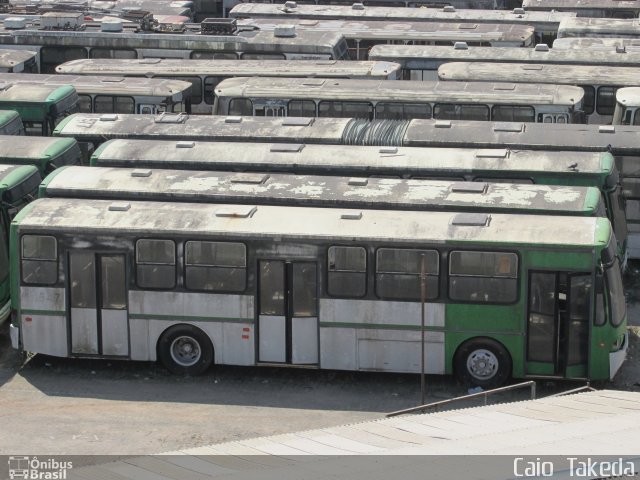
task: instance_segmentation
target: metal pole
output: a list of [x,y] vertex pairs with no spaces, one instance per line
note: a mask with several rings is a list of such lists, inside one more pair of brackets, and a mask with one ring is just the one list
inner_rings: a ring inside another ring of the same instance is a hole
[[426,292],[426,258],[423,253],[421,256],[421,276],[420,274],[421,282],[421,405],[425,404],[426,391],[425,374],[425,314]]

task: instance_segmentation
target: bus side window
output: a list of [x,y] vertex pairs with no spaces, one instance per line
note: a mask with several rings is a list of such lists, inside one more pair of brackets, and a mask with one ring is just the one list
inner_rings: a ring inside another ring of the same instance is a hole
[[185,284],[187,289],[194,290],[232,292],[243,292],[246,287],[246,246],[242,243],[200,241],[188,241],[185,245]]
[[[253,105],[250,99],[242,98],[234,98],[229,101],[229,111],[226,113],[229,115],[246,115],[250,116],[253,115]],[[217,112],[223,114],[226,112]]]
[[433,112],[433,117],[436,119],[451,120],[474,120],[489,121],[489,107],[485,105],[471,105],[449,104],[435,104]]
[[170,289],[175,287],[176,283],[176,257],[175,244],[172,240],[149,239],[141,239],[136,242],[136,282],[139,288],[158,289]]
[[21,240],[22,265],[22,280],[25,284],[46,285],[52,285],[56,283],[58,278],[57,240],[53,236],[30,235],[24,235]]
[[584,85],[580,87],[584,89],[585,94],[583,100],[583,110],[586,115],[590,115],[594,113],[596,97],[595,92],[595,88],[592,86]]
[[599,87],[597,93],[597,98],[596,109],[598,114],[605,115],[613,115],[616,103],[616,87]]
[[449,277],[449,297],[453,300],[480,303],[511,303],[517,301],[517,272],[518,262],[516,253],[499,252],[453,251],[450,254]]
[[381,119],[431,119],[431,104],[420,104],[381,102],[377,103],[375,108],[376,118]]
[[409,300],[419,301],[421,297],[421,283],[422,263],[424,257],[426,280],[425,299],[432,300],[438,297],[439,253],[434,250],[422,250],[387,248],[379,248],[376,253],[376,294],[379,298]]
[[79,108],[79,112],[84,113],[91,113],[92,111],[92,100],[90,95],[79,95],[79,102],[78,104]]
[[331,246],[328,250],[328,294],[337,297],[363,297],[366,293],[367,261],[367,254],[365,248],[359,247]]
[[287,109],[288,112],[288,116],[299,117],[317,117],[316,108],[316,103],[312,100],[293,100],[289,101]]
[[535,112],[533,107],[526,106],[506,105],[497,105],[492,108],[492,121],[519,122],[535,122]]
[[213,105],[215,98],[215,88],[225,77],[206,76],[204,80],[204,100],[206,104]]
[[331,101],[321,101],[319,105],[319,117],[355,118],[373,119],[373,105],[367,102],[353,102]]

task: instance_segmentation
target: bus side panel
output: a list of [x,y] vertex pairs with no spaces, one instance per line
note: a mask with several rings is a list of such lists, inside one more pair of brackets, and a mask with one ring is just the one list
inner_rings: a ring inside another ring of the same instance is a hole
[[61,357],[68,357],[68,339],[65,290],[63,288],[31,287],[21,286],[20,290],[22,339],[24,350]]
[[[368,370],[398,372],[420,372],[421,367],[420,330],[421,319],[420,302],[408,302],[335,299],[320,299],[320,350],[321,368],[348,370]],[[444,316],[445,306],[441,304],[427,304],[425,312],[425,322],[427,331],[425,348],[426,360],[426,372],[436,374],[444,373],[444,334],[441,330],[444,326]]]
[[[254,341],[244,328],[250,328],[249,332],[253,331],[254,317],[254,297],[246,295],[216,294],[131,290],[129,294],[129,313],[132,327],[131,334],[131,358],[135,360],[156,360],[156,346],[159,338],[166,329],[175,324],[189,324],[198,327],[208,335],[214,347],[215,363],[238,365],[253,365],[255,361]],[[148,332],[148,345],[142,346],[147,337],[138,337]]]

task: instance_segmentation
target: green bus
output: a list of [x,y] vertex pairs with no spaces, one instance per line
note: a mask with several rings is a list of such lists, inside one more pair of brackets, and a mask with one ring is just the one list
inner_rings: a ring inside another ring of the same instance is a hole
[[15,111],[11,110],[0,110],[0,135],[24,135],[25,133],[24,127],[22,121],[19,114]]
[[201,374],[214,363],[232,365],[276,365],[312,368],[420,373],[422,345],[428,374],[455,374],[465,383],[488,387],[505,382],[509,377],[594,380],[612,379],[624,360],[628,346],[627,317],[615,236],[607,218],[444,212],[369,210],[304,207],[45,198],[32,202],[13,220],[10,236],[12,309],[11,339],[13,348],[55,356],[160,361],[174,373]]
[[8,318],[10,311],[8,240],[9,227],[14,217],[22,207],[37,196],[38,186],[42,179],[37,167],[29,165],[7,165],[0,165],[0,295],[0,325]]
[[70,165],[78,165],[82,163],[82,152],[78,144],[74,139],[68,138],[42,137],[31,137],[26,141],[16,142],[15,137],[0,135],[0,163],[8,163],[20,165],[32,165],[37,167],[43,177],[59,167]]
[[57,124],[63,117],[78,111],[79,96],[73,86],[65,85],[19,84],[8,82],[2,84],[0,90],[0,109],[16,111],[22,119],[27,135],[39,135],[46,136],[50,135]]

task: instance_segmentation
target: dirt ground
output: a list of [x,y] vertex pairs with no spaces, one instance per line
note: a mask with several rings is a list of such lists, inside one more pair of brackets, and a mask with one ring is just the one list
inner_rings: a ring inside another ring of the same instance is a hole
[[[417,405],[420,401],[420,376],[361,372],[357,373],[254,367],[216,367],[202,377],[186,378],[171,375],[159,365],[147,363],[60,359],[38,355],[25,362],[10,346],[6,323],[0,331],[0,454],[108,454],[131,455],[162,452],[251,437],[317,428],[380,418],[389,412]],[[597,387],[640,391],[640,296],[635,293],[640,285],[640,268],[632,266],[627,282],[631,339],[627,360],[613,382],[599,382]],[[435,401],[466,394],[467,390],[448,377],[427,376],[427,402]],[[538,396],[582,386],[574,382],[538,382]],[[528,398],[528,392],[520,391],[503,395],[495,400],[514,400]],[[481,404],[476,401],[458,406],[468,406]]]

